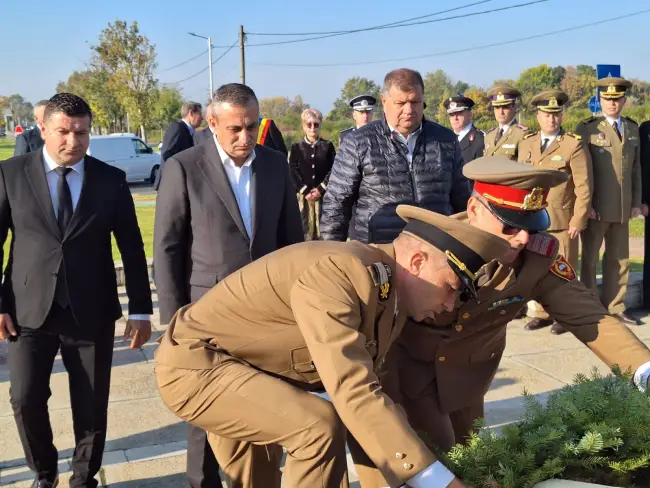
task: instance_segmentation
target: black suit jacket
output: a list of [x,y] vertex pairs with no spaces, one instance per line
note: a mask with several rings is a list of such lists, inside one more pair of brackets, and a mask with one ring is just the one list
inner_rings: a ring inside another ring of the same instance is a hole
[[169,159],[157,198],[154,237],[155,282],[158,296],[161,323],[168,323],[178,309],[193,301],[218,282],[250,262],[282,247],[303,241],[304,237],[295,191],[286,159],[280,152],[257,145],[255,158],[252,164],[251,191],[253,198],[253,237],[249,239],[235,198],[214,141],[204,143]]
[[191,132],[186,123],[182,119],[171,123],[164,135],[162,143],[160,168],[153,186],[156,192],[159,188],[165,163],[168,159],[178,153],[194,146],[194,140]]
[[212,131],[208,128],[203,129],[195,131],[193,138],[194,146],[199,145],[206,142],[212,140],[213,136]]
[[460,148],[462,153],[463,161],[466,164],[473,160],[483,156],[484,148],[484,134],[473,125],[472,128],[459,143]]
[[[151,294],[143,242],[137,220],[133,200],[127,185],[124,172],[89,156],[85,157],[84,173],[82,190],[70,224],[63,236],[59,230],[47,182],[41,149],[23,156],[12,158],[0,165],[0,237],[3,244],[10,229],[12,236],[8,266],[5,271],[0,298],[0,312],[9,313],[19,326],[30,328],[42,327],[53,302],[57,278],[61,267],[65,266],[65,277],[72,311],[78,325],[84,328],[116,320],[123,315],[118,298],[116,276],[111,247],[111,233],[115,236],[123,260],[130,314],[152,314]],[[0,263],[4,255],[0,246]]]
[[269,121],[269,129],[263,145],[268,148],[273,149],[282,153],[286,156],[288,156],[288,151],[286,146],[281,132],[274,121],[272,119],[268,119]]
[[[642,173],[642,203],[649,204],[650,206],[650,120],[641,124],[639,128],[640,142],[640,150]],[[650,236],[645,238],[650,240]]]
[[18,135],[15,142],[14,157],[37,151],[43,147],[44,143],[39,128],[33,128]]

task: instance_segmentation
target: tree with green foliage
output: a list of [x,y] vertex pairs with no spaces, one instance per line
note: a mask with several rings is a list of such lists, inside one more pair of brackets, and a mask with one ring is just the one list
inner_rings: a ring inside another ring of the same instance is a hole
[[7,98],[7,105],[12,114],[13,119],[16,125],[28,125],[34,122],[33,115],[33,105],[24,99],[24,97],[19,94],[13,94]]
[[98,44],[92,48],[94,53],[92,64],[95,69],[106,71],[109,75],[108,83],[122,106],[126,109],[132,123],[140,127],[141,135],[146,141],[146,134],[145,127],[151,124],[154,112],[152,103],[157,85],[157,81],[154,74],[157,65],[155,47],[140,31],[137,21],[129,25],[125,21],[117,20],[101,31]]
[[362,77],[355,77],[347,80],[342,89],[339,97],[334,103],[334,107],[326,117],[333,121],[351,121],[351,109],[349,105],[350,99],[356,96],[364,94],[369,94],[376,98],[378,103],[375,108],[375,118],[383,114],[380,101],[380,86],[373,81]]
[[172,121],[180,119],[181,115],[181,109],[184,101],[182,95],[178,89],[173,87],[164,87],[159,90],[156,90],[152,96],[153,114],[151,120],[155,127],[159,129],[166,129]]

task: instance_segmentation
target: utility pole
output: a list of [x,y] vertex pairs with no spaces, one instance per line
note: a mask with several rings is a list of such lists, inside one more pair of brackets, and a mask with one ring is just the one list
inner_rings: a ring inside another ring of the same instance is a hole
[[209,81],[209,88],[210,92],[209,97],[212,98],[213,94],[213,82],[212,59],[212,50],[211,37],[207,37],[203,36],[190,32],[188,34],[195,37],[200,38],[207,40],[208,44],[208,59]]
[[244,45],[245,37],[243,25],[240,25],[239,33],[240,53],[240,80],[242,84],[245,84],[245,47]]

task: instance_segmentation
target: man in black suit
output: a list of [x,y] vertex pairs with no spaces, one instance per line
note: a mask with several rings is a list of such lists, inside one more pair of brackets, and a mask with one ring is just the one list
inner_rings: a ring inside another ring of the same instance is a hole
[[10,230],[12,234],[9,258],[0,293],[0,340],[9,339],[10,398],[27,463],[37,476],[31,488],[52,488],[58,485],[58,454],[54,444],[47,406],[50,376],[56,355],[60,352],[70,379],[70,392],[76,445],[72,461],[71,488],[95,488],[98,482],[94,478],[101,465],[106,434],[107,412],[115,323],[122,315],[111,248],[111,233],[115,236],[124,264],[129,311],[125,336],[134,335],[131,348],[141,347],[151,336],[152,301],[143,243],[133,203],[124,172],[86,155],[92,114],[86,102],[75,95],[60,93],[48,100],[41,129],[46,144],[42,150],[6,160],[0,167],[0,263],[2,259],[2,247]]
[[210,125],[210,119],[212,118],[211,111],[212,104],[211,103],[206,106],[204,118],[208,122],[208,126],[202,130],[198,130],[193,134],[193,138],[194,146],[200,145],[207,141],[212,141],[213,134]]
[[643,309],[650,310],[650,220],[648,208],[650,204],[650,120],[641,123],[639,129],[642,175],[642,212],[645,217],[644,248],[645,256],[643,270]]
[[42,138],[40,126],[43,121],[43,116],[48,100],[42,100],[35,105],[33,114],[36,126],[32,129],[26,131],[18,135],[16,138],[13,156],[18,156],[26,154],[30,152],[37,151],[45,144]]
[[473,160],[483,156],[484,148],[484,133],[472,125],[473,112],[472,114],[472,107],[476,104],[472,99],[461,95],[447,98],[443,104],[446,109],[450,119],[450,123],[453,131],[457,135],[464,163],[466,164]]
[[201,109],[201,104],[189,101],[184,103],[181,109],[181,119],[171,123],[164,135],[161,150],[161,164],[153,186],[154,190],[158,191],[166,161],[171,157],[180,152],[194,146],[194,141],[193,136],[197,128],[200,126],[203,119]]
[[[158,194],[154,236],[155,280],[159,303],[161,324],[168,323],[178,309],[200,298],[221,280],[252,261],[284,246],[303,241],[303,233],[296,195],[286,159],[281,153],[257,144],[259,105],[254,92],[245,85],[233,83],[221,87],[215,92],[210,123],[214,135],[213,139],[169,159]],[[187,460],[188,479],[192,488],[220,488],[218,466],[203,430],[190,426]]]

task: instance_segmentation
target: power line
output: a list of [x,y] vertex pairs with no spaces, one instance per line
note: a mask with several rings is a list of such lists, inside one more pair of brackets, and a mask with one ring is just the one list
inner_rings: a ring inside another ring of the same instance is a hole
[[251,63],[256,65],[282,67],[330,67],[353,66],[377,64],[407,61],[467,52],[511,44],[545,37],[586,28],[620,20],[638,15],[649,13],[650,9],[647,9],[616,17],[553,31],[535,35],[500,42],[449,51],[433,53],[409,57],[370,61],[363,61],[344,63],[316,64],[260,63],[255,62]]
[[448,20],[471,17],[481,15],[519,8],[536,4],[548,2],[550,0],[533,0],[528,2],[484,11],[474,12],[436,19],[419,21],[410,23],[406,23],[395,25],[378,26],[347,31],[343,33],[331,34],[286,41],[278,41],[265,43],[251,44],[247,44],[247,47],[269,46],[304,42],[339,36],[368,31],[390,29],[418,25],[442,22]]
[[[209,51],[206,49],[199,54],[189,59],[171,67],[161,70],[157,71],[160,73],[169,71],[184,65],[204,55]],[[214,45],[213,48],[214,50]]]
[[[205,67],[200,71],[186,78],[176,82],[170,83],[163,83],[168,85],[179,84],[194,78],[199,75],[203,73],[209,69],[209,67]],[[213,66],[219,61],[234,48],[234,46],[239,42],[238,38],[232,45],[228,46],[228,49],[223,53],[215,60],[213,61],[211,66]]]
[[[486,3],[492,2],[495,0],[482,0],[476,2],[445,10],[429,14],[380,25],[367,28],[365,29],[375,29],[395,25],[422,19],[455,11]],[[254,33],[248,32],[245,34],[255,36],[298,36],[319,35],[340,34],[344,34],[358,32],[359,28],[355,30],[332,31],[320,32],[296,33]]]

